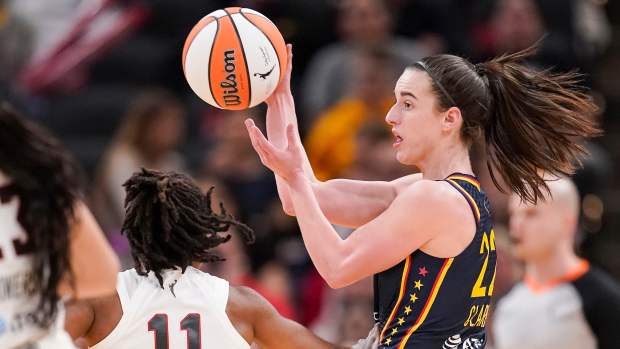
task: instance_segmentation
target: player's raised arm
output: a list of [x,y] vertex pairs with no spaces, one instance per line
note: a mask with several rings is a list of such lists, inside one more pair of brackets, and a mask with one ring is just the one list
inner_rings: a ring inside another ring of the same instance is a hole
[[[268,107],[266,115],[266,126],[267,134],[270,140],[276,147],[283,148],[287,147],[287,142],[286,129],[289,124],[294,126],[295,134],[295,138],[300,139],[294,101],[290,86],[292,67],[292,45],[287,43],[287,64],[284,76],[271,96],[265,101]],[[292,215],[293,214],[291,201],[286,183],[276,174],[276,179],[277,189],[285,212]],[[304,172],[308,178],[315,182],[318,182],[314,174],[307,156],[304,150],[303,154],[304,158]]]
[[[361,226],[379,215],[389,206],[399,192],[410,184],[420,179],[422,175],[411,175],[391,182],[379,181],[372,182],[340,179],[323,182],[317,180],[300,139],[294,101],[290,87],[290,80],[292,68],[292,48],[289,44],[287,48],[288,56],[286,72],[282,80],[275,91],[266,101],[268,107],[266,119],[266,129],[269,140],[274,146],[282,149],[288,146],[296,146],[300,152],[304,173],[311,183],[322,211],[330,222],[344,226],[355,227]],[[287,185],[280,176],[276,175],[276,183],[284,211],[290,215],[295,215]],[[251,122],[248,126],[255,149],[256,148],[259,131]],[[295,142],[287,142],[286,128],[292,125]]]

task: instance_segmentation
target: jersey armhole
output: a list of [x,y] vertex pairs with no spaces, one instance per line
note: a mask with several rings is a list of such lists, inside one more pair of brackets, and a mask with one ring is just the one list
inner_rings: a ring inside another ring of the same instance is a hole
[[468,204],[471,210],[475,223],[476,229],[476,233],[479,229],[480,221],[480,212],[478,208],[477,204],[471,195],[460,185],[454,180],[447,179],[444,181],[454,188],[463,196],[465,200]]
[[[230,293],[230,288],[232,287],[228,281],[211,275],[207,277],[214,281],[209,283],[212,285],[213,294],[217,295],[217,298],[213,300],[212,305],[218,308],[218,311],[221,317],[220,325],[225,329],[228,329],[221,334],[228,337],[230,341],[236,344],[236,348],[243,349],[251,349],[251,344],[246,341],[237,330],[228,316],[226,312]],[[203,296],[209,296],[204,291]]]
[[[130,270],[118,273],[116,291],[120,302],[122,314],[120,320],[108,335],[99,342],[89,347],[92,349],[105,348],[113,346],[124,334],[133,314],[131,303],[131,299],[128,287],[128,283],[135,279],[136,274],[135,270]],[[134,295],[136,290],[133,290]]]
[[125,311],[125,310],[130,303],[130,298],[129,293],[127,287],[126,280],[124,280],[124,273],[119,273],[117,279],[117,286],[116,288],[117,292],[123,311]]
[[124,319],[130,319],[134,312],[134,308],[139,305],[140,302],[132,302],[132,300],[143,286],[142,277],[138,275],[134,268],[129,270],[125,271],[118,274],[116,291],[120,302],[123,315],[121,321]]

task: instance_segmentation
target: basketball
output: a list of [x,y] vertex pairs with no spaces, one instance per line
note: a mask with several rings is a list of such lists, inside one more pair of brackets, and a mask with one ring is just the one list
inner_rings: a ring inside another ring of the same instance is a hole
[[277,27],[267,17],[256,11],[246,8],[232,7],[215,11],[202,18],[190,32],[184,44],[182,62],[185,78],[194,92],[207,103],[218,108],[230,110],[242,110],[258,105],[270,96],[283,76],[287,58],[285,42]]

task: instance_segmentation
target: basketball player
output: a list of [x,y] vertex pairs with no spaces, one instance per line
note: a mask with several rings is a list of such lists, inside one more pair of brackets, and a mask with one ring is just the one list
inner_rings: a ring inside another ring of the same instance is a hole
[[[395,85],[396,102],[385,118],[395,136],[396,158],[403,164],[416,166],[422,173],[387,182],[367,182],[343,180],[316,181],[297,133],[293,100],[290,90],[290,65],[285,79],[267,102],[267,140],[250,119],[245,122],[254,147],[264,164],[275,173],[281,200],[287,213],[296,215],[306,247],[317,269],[331,287],[342,287],[375,274],[376,319],[380,330],[380,348],[483,348],[486,342],[485,325],[494,284],[496,256],[493,231],[487,198],[472,170],[469,154],[470,145],[479,138],[485,142],[489,168],[496,184],[501,180],[507,188],[526,201],[535,203],[546,186],[538,171],[556,174],[572,172],[574,159],[584,151],[573,137],[594,135],[598,131],[587,118],[596,108],[589,98],[577,88],[575,74],[554,75],[529,69],[518,62],[534,52],[530,49],[475,65],[462,58],[450,55],[439,55],[428,57],[406,68]],[[341,239],[330,223],[357,228],[346,240]]]
[[516,196],[512,197],[509,205],[510,215],[510,233],[514,246],[515,256],[525,263],[525,277],[499,302],[493,317],[495,346],[499,349],[526,348],[531,349],[556,348],[571,349],[620,348],[620,285],[603,272],[589,265],[587,261],[579,258],[574,251],[575,237],[580,209],[578,190],[569,178],[547,181],[550,193],[545,196],[545,201],[534,204],[523,202]]
[[[116,295],[93,300],[85,300],[68,307],[67,331],[75,338],[82,338],[85,343],[95,349],[141,348],[148,349],[186,348],[190,349],[211,348],[241,349],[250,348],[250,343],[259,344],[261,349],[275,349],[306,348],[310,349],[335,348],[296,323],[281,317],[265,299],[249,288],[229,286],[228,282],[200,271],[200,264],[221,260],[209,250],[228,241],[231,237],[226,233],[230,227],[237,228],[249,241],[253,240],[253,231],[227,214],[221,204],[221,213],[212,210],[210,192],[205,195],[188,176],[142,169],[126,182],[126,215],[122,230],[130,242],[135,268],[119,274]],[[361,341],[355,348],[372,348],[372,338],[368,341]]]
[[0,106],[0,342],[0,348],[22,348],[59,349],[74,348],[69,337],[62,328],[64,316],[61,300],[68,298],[96,297],[113,293],[119,262],[107,243],[99,227],[88,209],[81,201],[77,165],[65,149],[47,132],[21,117],[3,102]]

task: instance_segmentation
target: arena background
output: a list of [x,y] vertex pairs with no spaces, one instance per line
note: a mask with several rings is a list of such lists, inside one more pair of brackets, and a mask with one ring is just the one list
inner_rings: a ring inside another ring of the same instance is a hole
[[[620,280],[620,140],[620,2],[600,0],[319,0],[306,1],[268,0],[241,1],[181,0],[0,0],[0,93],[28,115],[50,128],[73,152],[84,167],[89,203],[126,268],[131,266],[127,243],[119,233],[123,195],[121,184],[140,166],[187,172],[199,180],[205,189],[215,184],[217,197],[257,231],[258,241],[246,247],[237,238],[219,251],[229,260],[207,269],[238,284],[250,285],[265,295],[283,314],[306,324],[324,337],[342,342],[363,336],[371,324],[371,289],[369,279],[340,291],[329,290],[313,268],[303,246],[295,220],[282,214],[271,173],[266,171],[251,148],[242,120],[249,116],[264,121],[264,106],[241,112],[227,112],[210,107],[195,96],[185,82],[180,63],[182,46],[187,33],[202,16],[221,7],[240,6],[256,9],[271,18],[294,48],[293,90],[304,141],[316,171],[321,178],[391,179],[413,171],[396,163],[391,147],[391,133],[382,120],[393,98],[393,83],[406,65],[433,53],[453,53],[478,62],[499,54],[523,49],[542,38],[540,52],[527,63],[542,69],[577,69],[585,74],[584,83],[601,108],[597,117],[605,135],[586,144],[590,152],[575,178],[581,193],[583,205],[579,236],[579,253]],[[492,188],[479,147],[473,149],[475,165],[493,204],[500,258],[496,289],[501,297],[520,276],[520,265],[511,257],[506,225],[506,196]],[[344,237],[350,231],[339,229]]]

